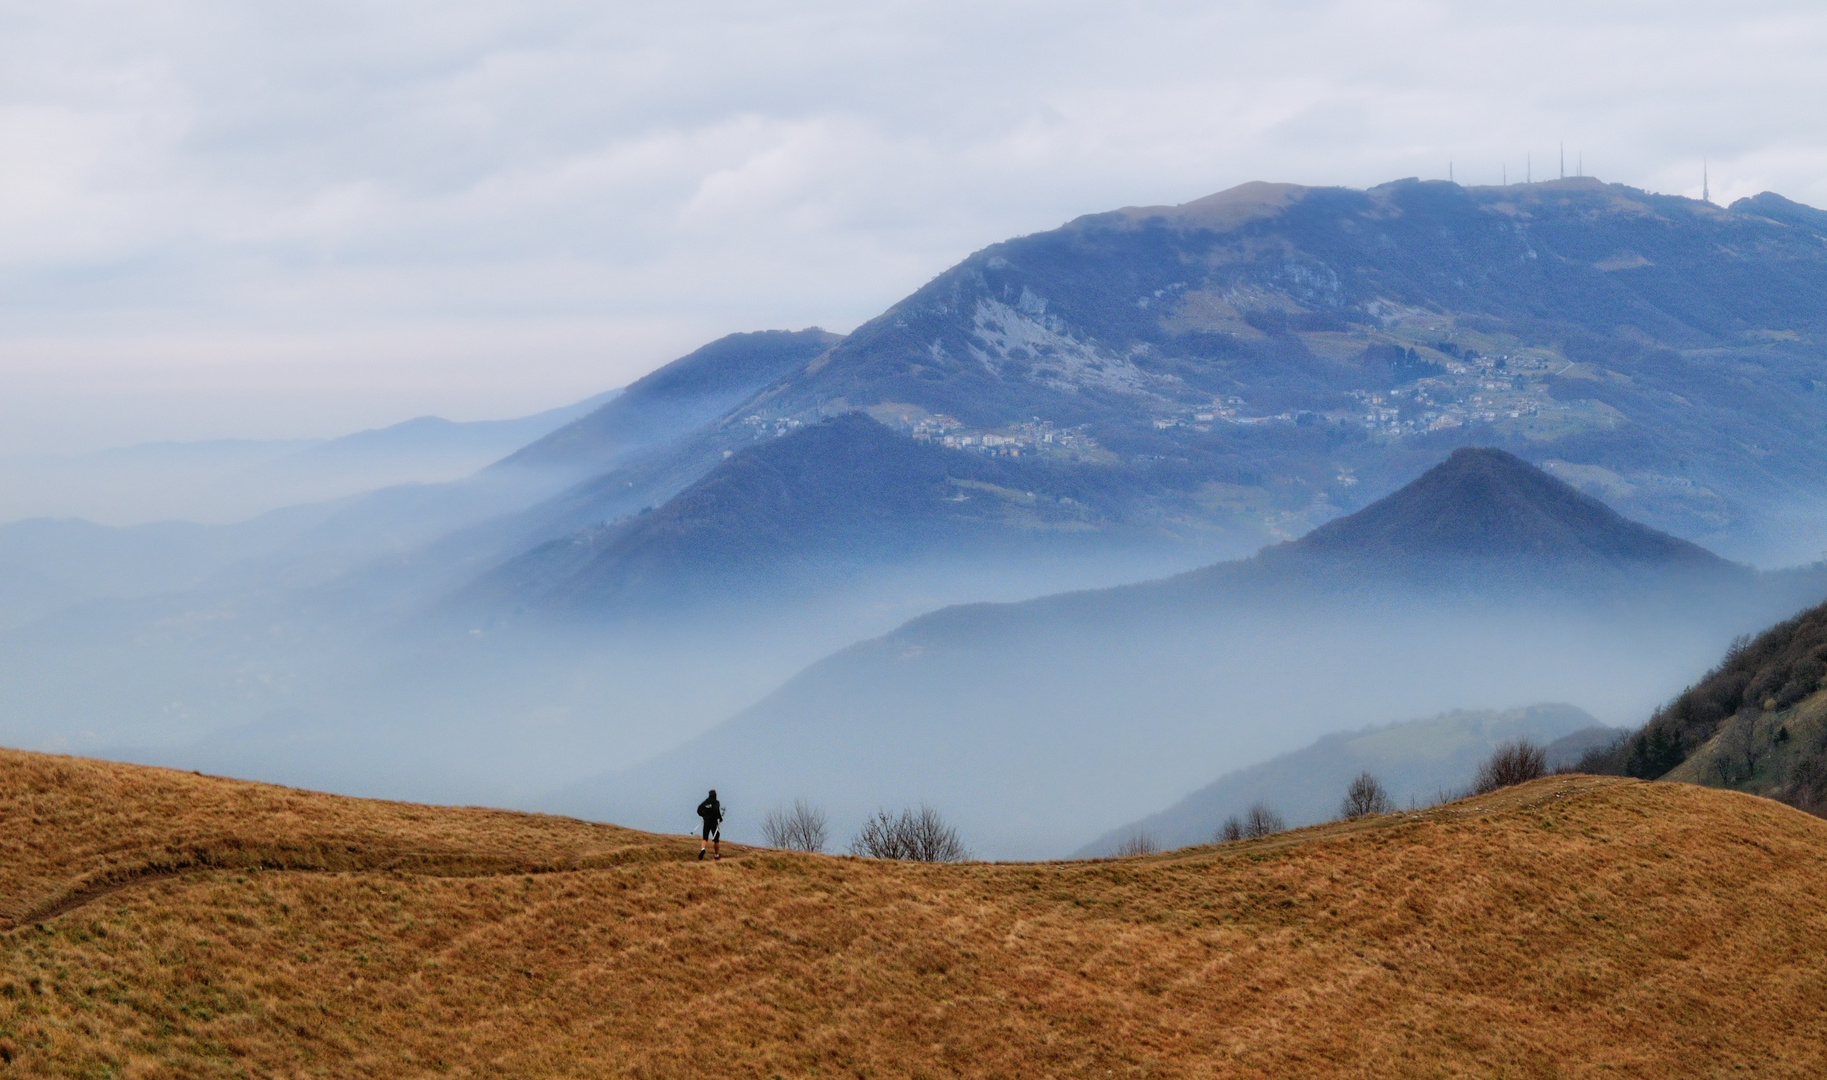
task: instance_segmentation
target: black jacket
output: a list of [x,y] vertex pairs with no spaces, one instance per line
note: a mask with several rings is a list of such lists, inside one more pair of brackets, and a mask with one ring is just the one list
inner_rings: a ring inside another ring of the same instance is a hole
[[722,816],[720,804],[716,799],[707,797],[697,808],[697,813],[699,817],[705,820],[706,824],[713,827],[720,824]]

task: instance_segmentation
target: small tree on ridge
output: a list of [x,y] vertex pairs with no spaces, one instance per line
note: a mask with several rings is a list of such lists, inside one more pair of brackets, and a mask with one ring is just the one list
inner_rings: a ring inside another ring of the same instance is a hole
[[780,806],[768,812],[763,818],[761,830],[769,847],[815,853],[824,851],[828,836],[828,818],[824,810],[811,804],[802,798],[796,798],[790,807]]
[[1472,788],[1472,795],[1482,795],[1537,779],[1547,775],[1545,750],[1526,739],[1516,739],[1499,745],[1480,767]]
[[850,846],[851,853],[864,857],[929,862],[961,862],[970,857],[955,827],[947,825],[935,809],[924,804],[916,811],[907,808],[897,817],[882,809],[865,822]]
[[1386,789],[1369,771],[1363,771],[1353,780],[1341,802],[1340,816],[1348,821],[1367,816],[1387,814],[1393,809],[1393,803]]

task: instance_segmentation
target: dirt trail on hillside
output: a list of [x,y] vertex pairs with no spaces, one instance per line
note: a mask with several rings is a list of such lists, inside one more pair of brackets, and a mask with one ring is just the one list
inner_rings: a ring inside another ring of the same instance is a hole
[[[212,870],[252,871],[385,872],[450,877],[531,874],[695,858],[696,838],[656,835],[566,818],[473,808],[446,808],[341,797],[170,770],[0,750],[0,929],[42,922],[139,883]],[[731,855],[745,849],[725,844]]]

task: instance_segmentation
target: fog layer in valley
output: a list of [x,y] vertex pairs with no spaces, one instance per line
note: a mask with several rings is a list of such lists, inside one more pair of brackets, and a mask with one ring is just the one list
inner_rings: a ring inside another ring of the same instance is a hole
[[[826,807],[841,840],[875,810],[931,803],[957,825],[978,855],[995,858],[1064,857],[1108,830],[1157,810],[1222,774],[1298,748],[1329,732],[1463,708],[1506,708],[1525,701],[1572,701],[1606,724],[1634,724],[1715,660],[1729,640],[1793,609],[1782,603],[1692,612],[1656,603],[1608,610],[1544,604],[1488,605],[1393,600],[1332,610],[1226,612],[1211,618],[1052,624],[1007,637],[940,625],[917,627],[851,649],[812,669],[738,718],[655,760],[568,792],[551,807],[655,829],[684,829],[693,792],[713,781],[734,812],[729,835],[754,840],[764,811],[800,796]],[[1291,808],[1343,794],[1323,774],[1270,800]],[[1438,788],[1464,785],[1471,776],[1447,768],[1430,777]],[[1000,612],[968,608],[957,616],[993,622]]]
[[105,756],[352,793],[434,801],[530,805],[552,789],[652,756],[737,713],[822,656],[948,603],[985,597],[1007,600],[1149,576],[1180,567],[1161,562],[1117,556],[1073,561],[901,567],[863,588],[820,599],[734,604],[706,615],[607,622],[480,616],[439,604],[455,577],[448,567],[416,566],[410,556],[365,563],[361,572],[324,581],[293,565],[305,585],[268,592],[247,584],[267,579],[240,565],[206,587],[150,597],[87,603],[0,635],[0,737],[7,745]]

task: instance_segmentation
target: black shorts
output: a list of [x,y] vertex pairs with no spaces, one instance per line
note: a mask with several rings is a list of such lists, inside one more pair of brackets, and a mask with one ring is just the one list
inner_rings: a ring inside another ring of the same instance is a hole
[[720,834],[720,823],[716,825],[708,818],[703,819],[702,838],[705,840],[711,840],[714,834]]

